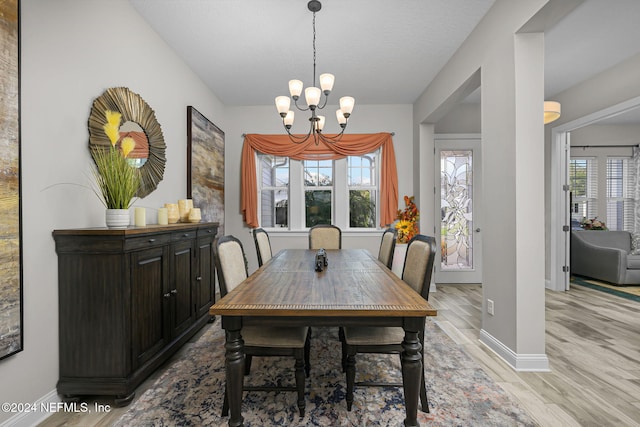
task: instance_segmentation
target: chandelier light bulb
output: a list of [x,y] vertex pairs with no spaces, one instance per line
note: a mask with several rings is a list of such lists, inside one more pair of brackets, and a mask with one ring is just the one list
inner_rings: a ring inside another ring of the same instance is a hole
[[348,118],[352,112],[353,108],[354,108],[355,100],[354,98],[349,96],[345,96],[345,97],[340,98],[340,109],[345,117]]
[[299,80],[290,80],[289,83],[289,89],[291,97],[295,100],[297,100],[301,94],[303,89],[303,82]]
[[336,109],[336,117],[338,122],[341,127],[344,125],[346,125],[347,119],[344,115],[342,111],[343,110],[338,109],[337,111]]
[[305,98],[308,106],[311,107],[315,108],[319,104],[321,96],[322,93],[320,89],[316,87],[308,87],[306,88],[305,89]]
[[284,124],[289,130],[292,125],[293,125],[295,113],[291,110],[289,110],[286,114],[283,120],[284,122]]
[[334,83],[335,79],[334,75],[326,73],[325,74],[321,74],[319,77],[320,83],[321,88],[325,95],[328,95],[331,90],[332,90]]
[[283,117],[286,115],[289,110],[290,106],[291,99],[289,97],[285,96],[279,96],[275,98],[275,102],[278,113]]
[[325,116],[317,116],[318,120],[316,123],[316,130],[320,132],[324,128],[325,120]]

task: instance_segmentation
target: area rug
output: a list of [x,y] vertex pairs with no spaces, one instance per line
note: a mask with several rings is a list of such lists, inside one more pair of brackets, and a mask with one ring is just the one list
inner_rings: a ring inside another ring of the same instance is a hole
[[570,280],[572,285],[578,285],[601,291],[627,299],[640,302],[640,286],[618,286],[592,279],[586,278],[587,277],[572,276]]
[[[341,369],[341,348],[336,328],[314,328],[311,346],[311,374],[306,383],[306,415],[299,418],[295,392],[245,392],[242,407],[245,426],[402,426],[405,412],[402,388],[392,387],[356,387],[352,412],[347,412],[345,403],[346,381]],[[418,420],[422,426],[533,426],[537,425],[521,406],[486,374],[477,364],[432,321],[427,320],[425,370],[430,413],[418,412]],[[131,407],[117,422],[115,426],[227,426],[228,417],[221,417],[224,389],[224,334],[217,318],[206,332],[182,354]],[[245,378],[245,384],[258,385],[270,384],[293,385],[293,359],[271,357],[259,358],[254,356],[250,375]],[[365,355],[358,354],[356,381],[401,381],[399,355]]]

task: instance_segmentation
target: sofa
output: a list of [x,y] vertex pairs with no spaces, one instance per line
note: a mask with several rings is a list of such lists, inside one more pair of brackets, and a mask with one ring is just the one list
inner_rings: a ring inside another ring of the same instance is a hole
[[625,231],[607,231],[584,230],[571,232],[571,254],[570,265],[572,274],[588,277],[618,285],[625,285],[640,284],[640,252],[636,253],[632,248],[632,233]]

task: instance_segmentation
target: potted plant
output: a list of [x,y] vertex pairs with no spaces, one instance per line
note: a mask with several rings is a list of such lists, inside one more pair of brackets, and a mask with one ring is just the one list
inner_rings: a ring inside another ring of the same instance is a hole
[[138,169],[132,166],[127,157],[135,147],[135,141],[130,137],[126,137],[121,140],[119,131],[121,118],[121,113],[107,110],[106,114],[106,122],[103,128],[111,143],[110,147],[92,147],[92,153],[95,163],[93,173],[97,186],[96,193],[106,208],[106,218],[107,226],[111,228],[126,228],[129,224],[129,209],[140,185],[140,177]]

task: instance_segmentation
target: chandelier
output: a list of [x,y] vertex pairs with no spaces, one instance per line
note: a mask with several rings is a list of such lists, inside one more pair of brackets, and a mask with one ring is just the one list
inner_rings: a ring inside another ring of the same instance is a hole
[[[339,101],[340,108],[336,112],[336,117],[341,129],[340,133],[333,136],[329,136],[322,133],[325,122],[325,116],[317,115],[317,111],[325,108],[330,93],[333,87],[335,78],[333,74],[321,74],[319,78],[320,88],[313,86],[304,89],[307,107],[299,106],[298,101],[303,89],[303,82],[299,80],[289,80],[289,86],[290,96],[279,96],[275,98],[276,108],[282,119],[284,127],[291,141],[295,143],[304,143],[312,136],[317,146],[320,140],[327,143],[335,143],[341,139],[354,106],[355,98],[348,96],[342,97]],[[292,99],[297,110],[311,112],[309,132],[305,135],[295,135],[290,131],[294,121],[294,111],[290,109]],[[316,30],[315,26],[316,14],[321,8],[321,3],[317,0],[312,0],[307,3],[308,8],[313,14],[313,79],[312,84],[316,84]]]

